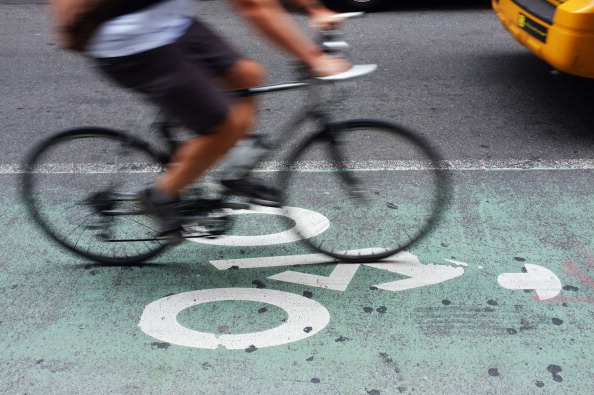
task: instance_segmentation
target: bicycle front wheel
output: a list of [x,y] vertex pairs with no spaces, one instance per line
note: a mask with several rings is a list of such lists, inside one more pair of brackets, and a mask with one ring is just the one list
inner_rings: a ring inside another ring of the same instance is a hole
[[[155,219],[144,214],[135,199],[116,198],[157,179],[165,167],[143,141],[118,131],[101,128],[78,128],[61,132],[42,142],[33,152],[26,162],[23,177],[23,197],[32,216],[39,226],[53,239],[66,248],[84,257],[100,263],[113,264],[131,264],[141,262],[154,256],[168,245],[157,237],[158,227]],[[124,215],[105,215],[109,212],[117,212]]]
[[303,143],[289,160],[289,168],[283,180],[283,204],[288,218],[298,214],[296,208],[306,208],[322,215],[320,220],[307,220],[293,226],[300,237],[313,248],[343,261],[370,262],[387,257],[407,248],[427,235],[439,220],[449,196],[449,185],[447,172],[441,167],[441,159],[437,152],[422,138],[414,133],[394,124],[373,120],[352,120],[329,125],[331,132],[321,131]]

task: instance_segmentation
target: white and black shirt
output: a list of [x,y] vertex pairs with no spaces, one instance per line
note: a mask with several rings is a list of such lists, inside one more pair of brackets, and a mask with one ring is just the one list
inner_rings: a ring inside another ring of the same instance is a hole
[[117,17],[103,24],[93,36],[86,49],[91,56],[98,58],[120,57],[139,53],[170,44],[183,35],[192,22],[194,0],[167,0],[136,12]]

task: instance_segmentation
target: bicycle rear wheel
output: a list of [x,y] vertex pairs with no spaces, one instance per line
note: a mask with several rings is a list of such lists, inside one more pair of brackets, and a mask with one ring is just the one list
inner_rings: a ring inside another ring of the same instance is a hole
[[[97,262],[109,264],[131,264],[141,262],[156,255],[167,246],[166,242],[158,239],[157,234],[158,227],[155,218],[143,214],[138,202],[122,194],[154,181],[164,169],[164,165],[143,141],[118,131],[101,128],[89,127],[63,131],[42,142],[27,159],[23,176],[23,197],[32,216],[39,226],[53,239],[66,248],[82,256]],[[104,215],[109,211],[129,214],[123,215]]]
[[305,208],[323,214],[328,220],[315,221],[303,221],[293,227],[299,236],[313,248],[343,261],[368,262],[385,258],[407,248],[427,235],[438,221],[447,203],[449,194],[449,176],[441,167],[439,154],[421,137],[399,126],[387,122],[372,120],[352,120],[329,125],[333,133],[322,131],[303,143],[289,160],[289,170],[283,178],[283,206],[288,218],[294,208]]

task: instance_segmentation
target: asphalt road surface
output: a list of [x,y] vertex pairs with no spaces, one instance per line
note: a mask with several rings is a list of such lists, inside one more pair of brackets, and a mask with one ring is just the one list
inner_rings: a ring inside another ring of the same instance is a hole
[[[27,150],[51,132],[74,126],[91,125],[127,129],[151,107],[134,95],[115,88],[92,68],[90,60],[59,50],[51,37],[41,1],[0,1],[0,180],[2,243],[0,247],[0,392],[15,394],[65,393],[112,394],[247,394],[407,394],[590,393],[594,387],[592,373],[594,279],[593,208],[594,81],[555,73],[505,32],[488,4],[473,5],[463,2],[400,6],[348,22],[344,28],[351,45],[350,59],[355,63],[377,63],[379,70],[350,87],[335,111],[338,118],[384,118],[410,127],[432,142],[452,168],[454,199],[439,227],[431,235],[386,263],[359,265],[337,264],[291,240],[264,243],[264,233],[281,232],[284,225],[261,225],[279,216],[262,213],[238,216],[243,243],[186,242],[143,266],[101,266],[61,250],[30,222],[19,194],[20,166]],[[196,4],[196,12],[250,56],[267,66],[269,83],[293,80],[290,64],[282,54],[263,43],[219,1],[206,1]],[[272,135],[302,99],[299,92],[263,97],[258,131]],[[357,154],[363,160],[379,141],[362,144]],[[56,175],[56,189],[68,203],[67,185]],[[84,154],[72,153],[65,163],[84,163]],[[321,185],[319,172],[310,178],[312,192]],[[260,176],[272,179],[275,171],[263,171]]]

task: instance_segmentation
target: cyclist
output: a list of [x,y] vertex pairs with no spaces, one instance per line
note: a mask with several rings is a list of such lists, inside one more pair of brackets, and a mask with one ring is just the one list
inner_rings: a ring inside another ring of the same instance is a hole
[[[226,89],[241,89],[261,85],[265,71],[260,64],[244,57],[205,25],[190,16],[190,8],[195,0],[120,0],[121,9],[134,10],[106,21],[93,32],[84,49],[96,62],[100,69],[118,84],[142,93],[176,120],[197,134],[177,149],[163,176],[141,192],[143,202],[160,220],[162,234],[178,240],[181,223],[178,206],[180,192],[221,159],[238,141],[247,136],[254,119],[255,105],[253,98],[233,98],[222,91]],[[301,32],[277,0],[228,0],[234,8],[267,38],[298,59],[317,77],[339,73],[349,68],[349,63],[342,59],[326,57],[321,49]],[[273,204],[278,200],[276,191],[248,180],[246,173],[229,171],[223,174],[221,182],[230,192]],[[289,0],[307,12],[314,27],[328,25],[334,13],[313,0]]]

